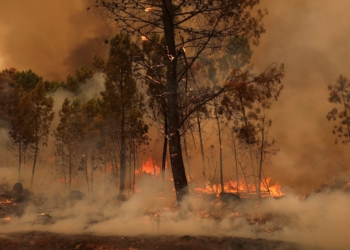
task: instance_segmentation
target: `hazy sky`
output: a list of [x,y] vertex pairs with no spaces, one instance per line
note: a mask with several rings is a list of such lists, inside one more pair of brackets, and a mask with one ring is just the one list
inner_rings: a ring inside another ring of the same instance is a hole
[[[268,8],[269,14],[265,19],[267,33],[262,36],[260,46],[254,49],[253,62],[256,70],[263,70],[271,63],[280,62],[285,64],[286,77],[283,81],[285,87],[279,100],[270,112],[274,124],[270,133],[277,141],[281,152],[275,157],[273,171],[276,177],[282,184],[292,186],[297,189],[305,189],[315,188],[326,182],[344,174],[350,167],[346,146],[333,144],[334,138],[331,134],[332,125],[324,118],[332,106],[327,101],[327,85],[334,82],[340,74],[348,75],[350,51],[349,40],[350,19],[348,17],[350,2],[346,0],[331,1],[327,0],[295,0],[289,1],[261,0],[261,8]],[[93,53],[105,53],[106,49],[103,42],[109,32],[105,22],[86,11],[86,0],[33,0],[29,1],[17,0],[0,0],[0,68],[14,67],[20,70],[31,69],[47,79],[63,79],[77,67],[91,62]]]
[[348,148],[343,145],[334,145],[334,137],[331,133],[333,124],[327,121],[326,114],[332,107],[327,100],[329,94],[327,87],[330,83],[334,83],[340,74],[350,76],[348,71],[350,62],[349,30],[350,22],[347,12],[350,6],[350,2],[346,0],[340,0],[336,2],[325,0],[314,1],[310,0],[276,1],[270,0],[262,0],[262,5],[267,7],[269,13],[265,21],[267,32],[262,38],[260,46],[255,50],[254,61],[257,68],[262,69],[272,62],[284,62],[286,69],[286,77],[283,81],[285,88],[278,102],[271,113],[273,120],[272,134],[277,140],[281,151],[274,161],[274,169],[280,177],[281,181],[289,183],[296,188],[306,186],[310,179],[316,186],[324,182],[331,181],[337,176],[342,176],[350,167]]
[[108,29],[104,22],[86,11],[87,4],[88,0],[52,0],[48,1],[44,0],[32,0],[28,1],[18,0],[0,0],[0,46],[0,64],[1,68],[10,67],[14,67],[21,70],[31,69],[38,74],[53,79],[59,78],[63,79],[73,70],[83,64],[91,63],[93,54],[103,51],[103,39],[108,33]]

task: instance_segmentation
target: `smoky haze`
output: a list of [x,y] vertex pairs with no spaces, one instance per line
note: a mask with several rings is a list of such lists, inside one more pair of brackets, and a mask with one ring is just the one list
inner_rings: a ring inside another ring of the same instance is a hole
[[[277,145],[281,150],[274,160],[273,177],[284,185],[292,187],[298,192],[307,193],[336,178],[345,174],[349,168],[349,157],[345,155],[346,148],[342,145],[334,145],[334,137],[331,133],[333,124],[326,120],[325,115],[332,107],[327,101],[327,85],[334,82],[340,74],[347,74],[350,51],[347,45],[350,20],[347,17],[347,10],[350,4],[347,0],[339,0],[336,5],[327,0],[315,1],[308,0],[282,1],[263,0],[259,8],[267,8],[269,14],[265,19],[267,32],[262,36],[260,45],[254,49],[252,62],[257,72],[264,70],[270,63],[277,62],[285,63],[287,77],[282,81],[285,87],[279,100],[270,112],[273,123],[270,134],[277,140]],[[108,50],[103,42],[112,32],[105,21],[86,11],[87,1],[80,0],[74,1],[39,1],[41,0],[25,1],[2,1],[0,20],[1,33],[0,48],[0,68],[14,67],[20,70],[32,70],[46,79],[62,80],[76,68],[82,65],[90,65],[94,53],[103,54]]]
[[[340,74],[348,75],[350,58],[349,33],[350,21],[348,13],[350,2],[346,0],[331,1],[327,0],[302,0],[284,1],[262,0],[260,8],[267,8],[269,14],[264,20],[267,31],[261,38],[260,45],[254,49],[252,61],[256,72],[263,71],[270,63],[279,62],[285,64],[286,76],[283,82],[285,87],[278,102],[273,104],[269,114],[273,122],[270,133],[276,140],[280,151],[273,159],[273,165],[269,171],[275,181],[299,194],[307,194],[349,173],[350,167],[348,149],[345,145],[334,145],[334,136],[330,133],[334,124],[327,121],[326,114],[333,106],[327,102],[328,94],[327,85],[335,82]],[[0,11],[0,69],[14,67],[20,70],[32,70],[46,79],[55,80],[62,80],[76,68],[84,64],[90,65],[94,52],[103,55],[107,50],[103,42],[112,32],[106,23],[86,11],[87,0],[56,0],[8,1],[2,0]],[[346,249],[347,233],[349,229],[349,197],[338,193],[322,196],[313,196],[305,202],[290,197],[268,201],[259,208],[263,213],[281,212],[281,221],[272,222],[277,226],[289,224],[283,220],[291,221],[291,226],[287,226],[279,233],[280,239],[294,239],[301,243],[314,244],[313,232],[319,245],[325,247],[334,247],[330,231],[337,232],[335,239],[339,249]],[[106,218],[102,223],[92,226],[85,231],[103,234],[109,233],[112,228],[118,233],[127,228],[129,234],[155,231],[154,221],[144,211],[156,211],[165,204],[152,206],[147,203],[156,198],[137,195],[122,206],[119,211],[113,203],[104,211]],[[160,233],[215,234],[255,237],[244,221],[233,224],[230,217],[224,218],[219,224],[212,218],[198,225],[195,216],[182,221],[179,214],[166,211],[161,219]],[[52,216],[58,218],[58,223],[50,226],[50,231],[61,232],[68,228],[72,228],[72,233],[82,232],[94,207],[71,219],[71,215],[89,207],[90,203],[77,203],[71,210],[55,211]],[[25,216],[2,228],[6,232],[23,228],[23,223],[36,218],[38,212],[33,208],[28,208]],[[57,93],[55,110],[59,110],[64,94]],[[9,170],[2,170],[2,174],[8,175],[8,179],[16,179],[16,173]],[[58,181],[47,171],[43,176],[51,183]],[[0,139],[3,143],[7,137],[7,131],[0,129]],[[146,181],[143,184],[145,194],[150,186]],[[171,186],[169,195],[174,199],[174,194]],[[35,229],[48,229],[36,224]],[[122,212],[129,211],[126,218]],[[265,234],[258,237],[273,237]],[[217,143],[213,140],[206,145]],[[46,211],[51,213],[50,206]],[[208,135],[216,134],[208,131]],[[33,229],[31,224],[27,229]],[[197,151],[197,158],[201,158]],[[36,175],[36,180],[41,179]]]
[[347,14],[350,5],[349,1],[341,0],[335,4],[326,0],[316,1],[308,0],[282,1],[262,0],[261,8],[267,7],[269,14],[265,19],[267,32],[262,36],[260,45],[254,51],[252,60],[256,69],[263,70],[269,63],[280,62],[285,64],[286,76],[283,82],[285,87],[278,102],[274,104],[270,113],[273,123],[270,134],[277,140],[277,145],[281,150],[273,160],[273,175],[284,185],[288,185],[299,192],[308,192],[334,180],[334,179],[347,173],[350,169],[349,158],[347,152],[348,148],[344,145],[334,145],[335,136],[331,133],[334,123],[327,122],[326,115],[333,107],[327,100],[329,93],[326,86],[335,83],[340,74],[347,75],[350,61],[350,47],[348,46],[350,21]]
[[15,0],[11,1],[1,1],[0,18],[0,65],[2,69],[10,67],[14,67],[20,70],[26,70],[31,69],[46,79],[55,80],[63,80],[68,74],[73,72],[75,68],[85,65],[91,65],[93,54],[104,52],[105,47],[103,42],[109,35],[111,31],[107,24],[101,19],[96,18],[86,10],[87,5],[87,1],[82,0],[66,1],[54,0],[50,1],[38,0],[28,1]]

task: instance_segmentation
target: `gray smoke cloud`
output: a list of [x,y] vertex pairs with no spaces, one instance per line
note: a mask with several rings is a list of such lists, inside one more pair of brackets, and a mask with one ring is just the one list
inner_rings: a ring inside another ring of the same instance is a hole
[[348,172],[350,168],[349,162],[348,149],[345,145],[334,145],[334,137],[331,132],[334,124],[327,121],[326,115],[333,107],[327,100],[329,93],[327,89],[327,85],[334,83],[340,74],[347,75],[350,58],[350,49],[346,42],[350,39],[348,29],[350,22],[346,15],[350,4],[347,0],[340,0],[335,4],[327,0],[315,1],[310,0],[282,1],[262,0],[260,8],[268,8],[269,14],[265,19],[267,32],[262,36],[260,46],[255,48],[252,60],[256,69],[263,70],[269,63],[278,62],[284,63],[286,68],[286,76],[283,82],[285,87],[278,102],[274,104],[270,113],[273,123],[270,134],[277,140],[277,144],[281,151],[273,160],[274,166],[270,173],[284,185],[292,186],[297,192],[308,192],[319,187],[324,183],[328,183]]
[[75,68],[85,65],[91,65],[92,59],[94,53],[102,53],[106,50],[103,41],[111,32],[111,28],[101,19],[97,18],[86,10],[87,5],[87,1],[82,0],[72,1],[61,1],[57,0],[49,1],[36,0],[32,1],[25,1],[16,0],[12,1],[2,1],[0,13],[0,34],[2,38],[0,42],[0,64],[1,68],[14,67],[20,70],[26,70],[31,69],[38,74],[44,76],[45,79],[55,80],[64,79],[69,73],[73,73]]

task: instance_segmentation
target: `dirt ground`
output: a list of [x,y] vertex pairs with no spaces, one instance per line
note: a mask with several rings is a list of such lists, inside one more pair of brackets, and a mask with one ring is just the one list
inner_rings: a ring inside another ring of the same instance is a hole
[[225,250],[239,250],[243,249],[252,250],[289,250],[312,249],[285,242],[272,241],[261,239],[225,237],[189,236],[140,236],[136,237],[116,236],[73,235],[66,235],[43,232],[24,232],[26,233],[4,234],[0,234],[0,249],[5,250],[36,250],[41,249],[54,250],[58,249],[65,250],[82,250],[87,249],[104,250],[152,250],[156,249],[175,250],[201,250],[206,249]]

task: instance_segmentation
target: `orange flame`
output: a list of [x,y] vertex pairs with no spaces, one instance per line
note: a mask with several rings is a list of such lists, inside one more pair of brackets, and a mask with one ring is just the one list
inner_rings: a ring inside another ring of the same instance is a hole
[[[224,188],[226,193],[237,193],[237,186],[238,188],[238,193],[242,195],[243,196],[252,194],[256,194],[256,188],[254,184],[250,183],[246,184],[244,180],[242,179],[237,182],[238,183],[231,180],[224,182]],[[265,184],[262,183],[260,184],[261,196],[265,196],[280,197],[284,195],[285,194],[281,191],[281,187],[277,181],[274,185],[270,185],[271,178],[269,176],[266,180]],[[214,193],[218,195],[218,194],[222,192],[220,184],[215,184],[208,182],[207,182],[205,188],[199,187],[195,188],[195,191],[201,193],[213,194]]]
[[160,167],[156,165],[156,164],[152,158],[149,158],[146,163],[143,164],[141,168],[141,170],[135,170],[135,174],[145,173],[147,174],[158,175],[162,172],[161,171]]
[[5,217],[1,219],[0,220],[6,221],[10,221],[12,219],[8,216]]

